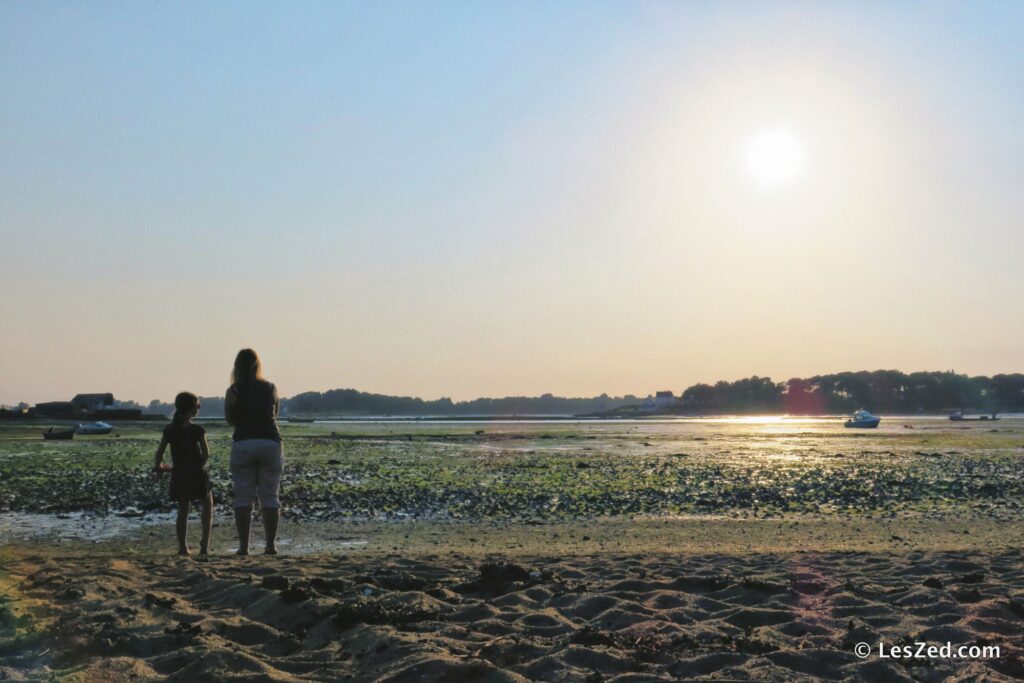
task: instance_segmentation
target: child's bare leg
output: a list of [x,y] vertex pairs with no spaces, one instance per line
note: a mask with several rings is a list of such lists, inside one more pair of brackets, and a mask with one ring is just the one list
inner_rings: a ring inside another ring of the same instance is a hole
[[176,523],[176,529],[179,548],[178,555],[189,555],[190,553],[187,544],[187,523],[190,506],[190,501],[186,500],[179,500]]
[[208,493],[206,499],[201,502],[201,509],[202,531],[200,550],[200,555],[207,555],[209,550],[209,543],[212,530],[212,520],[213,504],[212,493]]
[[234,508],[235,523],[239,541],[239,546],[237,552],[238,555],[248,555],[250,535],[252,508],[250,507],[238,507]]

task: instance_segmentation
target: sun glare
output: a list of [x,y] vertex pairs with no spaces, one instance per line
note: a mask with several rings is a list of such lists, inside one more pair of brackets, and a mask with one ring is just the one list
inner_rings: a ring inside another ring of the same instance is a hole
[[747,165],[750,172],[762,185],[776,185],[792,180],[801,170],[803,163],[803,147],[800,141],[788,130],[778,129],[763,132],[756,136],[749,145],[747,155]]

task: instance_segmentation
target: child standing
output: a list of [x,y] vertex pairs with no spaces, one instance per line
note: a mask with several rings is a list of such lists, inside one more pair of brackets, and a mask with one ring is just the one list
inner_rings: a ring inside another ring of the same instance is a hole
[[[202,533],[200,545],[200,555],[208,555],[212,523],[213,500],[206,465],[209,458],[209,450],[204,428],[192,422],[201,407],[197,396],[188,392],[182,392],[175,397],[175,412],[171,423],[164,429],[162,439],[155,456],[154,473],[158,476],[169,469],[171,473],[170,497],[178,506],[176,528],[179,547],[178,554],[184,556],[191,555],[187,543],[187,522],[192,501],[198,501],[201,507]],[[169,444],[173,466],[169,468],[162,462],[165,451]]]

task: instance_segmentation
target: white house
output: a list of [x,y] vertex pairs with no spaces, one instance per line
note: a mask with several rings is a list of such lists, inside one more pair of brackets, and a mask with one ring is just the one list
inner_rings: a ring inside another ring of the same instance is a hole
[[654,403],[655,407],[659,410],[666,409],[674,405],[676,401],[672,391],[658,391],[655,396]]

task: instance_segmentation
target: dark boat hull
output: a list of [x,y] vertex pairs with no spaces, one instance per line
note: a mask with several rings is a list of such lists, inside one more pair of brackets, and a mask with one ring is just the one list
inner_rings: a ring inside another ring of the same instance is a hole
[[72,440],[75,434],[75,429],[62,431],[56,431],[50,430],[42,433],[45,440]]
[[869,420],[848,420],[843,424],[847,428],[855,428],[866,429],[877,428],[880,422],[880,418],[874,418]]

